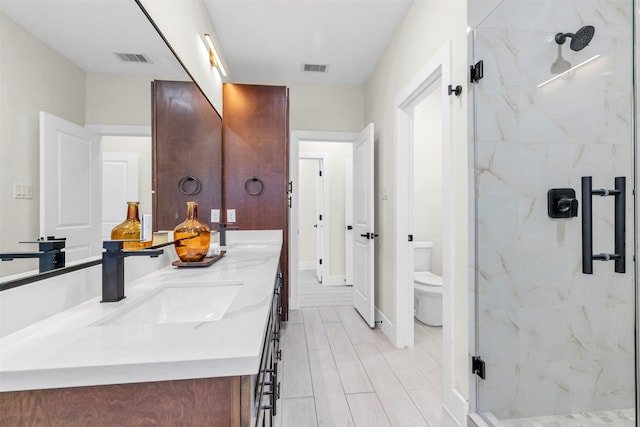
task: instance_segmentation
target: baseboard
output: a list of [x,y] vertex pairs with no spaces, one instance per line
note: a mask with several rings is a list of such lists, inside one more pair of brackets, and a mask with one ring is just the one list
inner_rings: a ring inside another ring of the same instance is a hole
[[323,282],[322,284],[326,286],[345,286],[346,280],[345,282],[346,276],[344,275],[336,275],[334,276],[327,276],[323,277]]
[[316,266],[315,262],[311,261],[312,262],[299,262],[299,270],[315,270]]
[[468,421],[469,421],[468,425],[474,427],[491,427],[489,426],[498,427],[503,427],[504,425],[499,419],[492,414],[493,413],[488,412],[483,415],[490,421],[488,422],[481,416],[477,413],[472,413],[468,415]]
[[380,328],[384,334],[395,347],[396,339],[396,330],[392,322],[387,319],[377,307],[375,307],[375,311],[374,313],[375,317],[376,327]]
[[454,388],[447,393],[445,392],[449,396],[444,396],[443,402],[444,408],[456,421],[459,425],[463,426],[467,424],[468,407],[468,403],[466,399]]

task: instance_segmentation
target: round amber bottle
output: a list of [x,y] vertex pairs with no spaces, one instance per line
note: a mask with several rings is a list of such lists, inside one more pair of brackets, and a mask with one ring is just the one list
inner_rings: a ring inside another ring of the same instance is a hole
[[[139,202],[127,202],[128,206],[127,211],[127,217],[125,221],[113,228],[111,234],[111,240],[141,240],[141,222],[139,218]],[[123,242],[123,249],[128,250],[134,250],[144,248],[144,242]]]
[[195,262],[200,261],[204,258],[208,251],[210,243],[210,228],[198,220],[198,206],[197,202],[187,202],[187,213],[186,220],[174,228],[174,239],[176,252],[181,261],[186,262]]

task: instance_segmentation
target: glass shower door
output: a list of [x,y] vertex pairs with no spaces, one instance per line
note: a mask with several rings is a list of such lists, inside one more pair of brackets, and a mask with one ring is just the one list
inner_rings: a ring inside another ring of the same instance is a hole
[[[535,1],[505,0],[473,31],[474,62],[483,61],[484,77],[474,84],[477,255],[476,264],[476,297],[477,353],[486,363],[486,379],[477,379],[477,411],[495,425],[539,425],[543,422],[587,426],[606,416],[615,426],[635,426],[635,352],[634,207],[633,198],[634,170],[633,3],[629,1]],[[615,200],[626,195],[626,209],[618,214],[618,237],[626,238],[626,261],[616,263],[625,267],[625,273],[615,271],[615,261],[599,261],[622,247],[615,244]],[[587,238],[589,215],[592,219],[593,274],[583,273],[583,238]],[[575,190],[552,200],[552,209],[561,210],[567,218],[553,218],[549,216],[548,190]],[[602,195],[615,188],[616,177],[626,177],[626,189],[619,197]],[[582,196],[584,177],[591,177],[593,194]],[[583,207],[591,201],[591,212],[583,212]]]

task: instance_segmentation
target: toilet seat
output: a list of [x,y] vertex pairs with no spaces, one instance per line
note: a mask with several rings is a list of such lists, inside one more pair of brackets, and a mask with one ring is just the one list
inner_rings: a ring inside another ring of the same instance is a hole
[[429,272],[414,272],[414,281],[415,285],[420,285],[434,287],[442,287],[443,283],[442,277],[433,273]]

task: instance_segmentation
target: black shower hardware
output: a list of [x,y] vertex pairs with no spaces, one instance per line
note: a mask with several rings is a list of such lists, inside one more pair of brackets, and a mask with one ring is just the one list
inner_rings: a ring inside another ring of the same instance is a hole
[[[614,271],[618,273],[625,273],[625,229],[626,189],[626,177],[615,177],[615,189],[600,189],[592,190],[592,176],[586,176],[582,178],[582,252],[583,274],[593,274],[593,260],[608,261],[615,261]],[[611,254],[607,253],[593,254],[593,230],[592,207],[592,195],[597,195],[602,197],[615,196],[614,221],[614,243],[615,253]]]
[[449,96],[453,94],[455,94],[455,96],[460,96],[462,92],[462,86],[460,85],[456,85],[454,88],[452,85],[448,85],[448,94]]
[[575,195],[575,190],[571,188],[562,188],[558,189],[550,189],[547,194],[548,210],[548,216],[552,218],[569,218],[578,216],[578,202]]
[[571,38],[570,49],[574,51],[579,51],[583,49],[588,46],[593,37],[595,33],[595,27],[590,25],[585,25],[578,30],[574,33],[557,33],[555,36],[555,40],[558,45],[561,45],[565,43],[567,37]]

